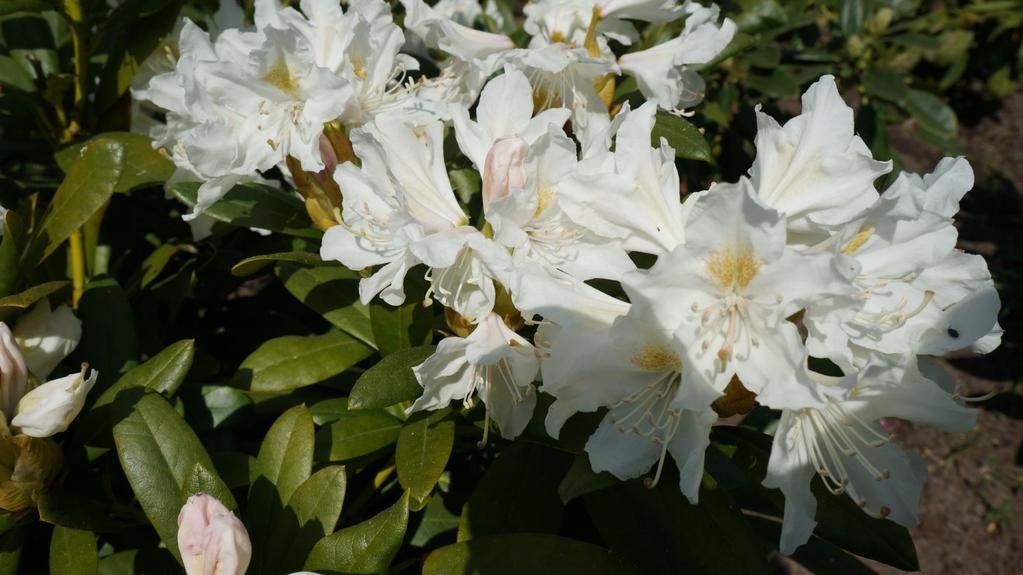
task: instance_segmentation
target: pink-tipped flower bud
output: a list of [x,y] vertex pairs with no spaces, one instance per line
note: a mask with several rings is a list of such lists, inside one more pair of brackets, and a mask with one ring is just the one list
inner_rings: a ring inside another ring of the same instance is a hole
[[522,139],[513,137],[499,140],[493,144],[486,157],[482,190],[484,207],[489,206],[492,202],[507,196],[511,188],[520,188],[526,185],[527,177],[525,162],[528,151],[528,146]]
[[252,552],[249,536],[242,522],[218,500],[211,496],[199,493],[190,497],[179,513],[177,541],[187,575],[243,575],[248,568]]

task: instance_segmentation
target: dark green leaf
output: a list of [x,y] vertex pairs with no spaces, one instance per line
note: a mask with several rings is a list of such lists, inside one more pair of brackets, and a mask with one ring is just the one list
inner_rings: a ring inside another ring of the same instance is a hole
[[51,575],[96,575],[98,568],[98,559],[95,534],[93,532],[58,526],[54,528],[50,545],[49,562]]
[[324,335],[310,336],[286,336],[269,340],[263,344],[243,361],[231,384],[255,393],[283,393],[323,381],[344,371],[370,355],[373,351],[363,343],[342,332],[330,332]]
[[661,114],[656,117],[655,125],[651,133],[651,143],[655,147],[660,145],[661,138],[666,139],[668,143],[675,151],[676,156],[688,159],[697,160],[713,163],[713,159],[710,147],[703,135],[697,127],[683,118],[673,115]]
[[351,413],[342,417],[325,428],[318,435],[318,443],[330,461],[344,461],[368,454],[391,444],[397,440],[402,425],[401,421],[382,411],[373,411],[369,412]]
[[55,10],[60,6],[56,0],[4,0],[0,5],[0,16],[4,16],[18,12],[34,12],[46,10]]
[[113,402],[118,393],[126,389],[139,387],[151,389],[168,397],[173,396],[184,381],[192,365],[195,349],[194,340],[182,340],[170,345],[141,365],[132,369],[126,373],[100,395],[91,408],[97,409]]
[[54,281],[37,285],[33,287],[14,295],[0,298],[0,321],[6,320],[18,313],[28,309],[37,302],[50,295],[58,292],[70,284],[66,281]]
[[862,80],[867,93],[894,102],[902,102],[907,95],[908,91],[905,81],[902,75],[892,70],[883,68],[870,68],[864,74]]
[[138,359],[139,353],[132,308],[124,291],[114,278],[107,276],[97,276],[89,281],[79,303],[78,316],[82,323],[82,340],[73,357],[87,362],[99,372],[99,379],[94,392],[103,392],[126,370],[134,366]]
[[[809,541],[794,552],[791,557],[805,567],[815,573],[825,574],[830,573],[839,573],[851,575],[876,575],[875,571],[866,566],[862,561],[831,544],[813,535]],[[759,516],[747,516],[747,520],[763,539],[775,546],[780,539],[781,531],[781,523]]]
[[233,275],[240,277],[252,275],[274,262],[292,262],[304,266],[332,267],[340,265],[333,262],[325,262],[316,254],[308,252],[286,252],[253,256],[245,259],[234,265],[231,270]]
[[[136,402],[131,413],[115,425],[113,434],[121,465],[144,512],[171,553],[179,557],[176,539],[178,514],[184,501],[185,487],[191,479],[197,462],[209,471],[215,468],[202,444],[179,414],[158,394],[147,394]],[[230,490],[219,480],[208,492],[232,510],[236,505]]]
[[484,537],[443,547],[434,551],[427,556],[423,569],[423,575],[522,575],[538,573],[584,573],[588,575],[625,575],[638,573],[606,549],[588,543],[555,535],[526,533],[515,533]]
[[116,532],[122,530],[125,526],[124,522],[114,519],[108,505],[103,502],[87,498],[81,494],[62,489],[52,488],[36,500],[40,521],[55,525],[98,533]]
[[398,438],[395,453],[395,465],[400,484],[410,492],[410,504],[414,510],[421,509],[446,467],[454,443],[455,424],[448,416],[448,409],[435,412],[418,414],[409,420],[402,428]]
[[295,490],[282,516],[275,522],[269,544],[267,571],[277,573],[288,573],[301,570],[309,553],[318,541],[333,532],[341,511],[346,489],[346,478],[344,468],[340,466],[329,466],[312,475]]
[[109,142],[120,147],[122,151],[118,168],[118,179],[114,181],[114,193],[125,193],[138,188],[163,183],[174,173],[174,165],[172,161],[152,148],[152,138],[139,134],[124,132],[107,132],[96,136],[84,143],[66,147],[54,155],[60,168],[66,172],[70,170],[77,159],[81,156],[83,147],[98,143]]
[[618,485],[620,481],[608,472],[597,473],[593,471],[586,453],[577,455],[557,489],[562,502],[566,504],[573,499],[594,491]]
[[348,574],[373,574],[385,572],[401,546],[407,526],[409,513],[409,497],[407,491],[394,505],[375,516],[359,524],[345,528],[322,539],[315,545],[306,562],[305,569],[316,571],[330,571]]
[[920,90],[911,89],[907,91],[906,106],[911,115],[917,120],[922,128],[941,138],[948,139],[956,137],[957,123],[955,112],[939,98],[932,93]]
[[866,0],[842,0],[840,16],[840,25],[843,32],[847,37],[853,36],[862,30],[866,17],[864,4]]
[[[251,227],[265,229],[293,236],[318,239],[322,236],[322,232],[311,226],[309,218],[302,202],[285,191],[258,184],[236,185],[219,201],[207,209],[204,213],[213,219],[236,226],[247,228]],[[199,185],[194,183],[178,183],[168,187],[175,197],[190,207],[194,207]]]
[[436,346],[422,346],[401,350],[387,356],[364,372],[355,383],[348,400],[349,409],[355,410],[383,408],[417,398],[422,392],[422,388],[415,378],[412,368],[424,362],[435,350]]
[[292,263],[286,262],[277,265],[275,271],[286,287],[294,296],[311,309],[322,315],[325,319],[343,331],[350,334],[376,349],[370,322],[369,311],[359,300],[359,276],[344,267],[305,267]]
[[558,492],[558,486],[573,460],[570,455],[541,445],[526,443],[514,443],[502,451],[490,466],[463,509],[457,539],[463,541],[485,535],[519,532],[554,533],[560,526],[564,507]]
[[123,145],[115,141],[103,140],[86,144],[68,170],[64,180],[58,189],[38,229],[34,233],[22,255],[20,266],[23,272],[29,271],[48,256],[104,206],[113,193],[117,182],[121,178],[124,165],[125,150]]
[[471,201],[473,196],[480,193],[482,184],[479,172],[475,169],[471,168],[453,169],[449,174],[450,180],[460,201],[464,204],[468,205]]
[[421,301],[412,301],[396,307],[380,302],[374,302],[369,307],[371,325],[373,336],[381,355],[386,356],[399,350],[405,349],[430,343],[433,319],[430,308],[423,306]]
[[15,527],[0,535],[0,575],[17,575],[21,556],[21,552],[24,545],[24,535],[23,528],[19,527]]
[[692,505],[683,497],[678,487],[678,476],[673,463],[669,462],[656,488],[648,489],[638,480],[588,494],[583,498],[598,530],[613,551],[628,559],[644,573],[668,573],[685,572],[746,575],[767,572],[767,550],[763,548],[745,520],[742,511],[720,490],[701,490],[699,505]]

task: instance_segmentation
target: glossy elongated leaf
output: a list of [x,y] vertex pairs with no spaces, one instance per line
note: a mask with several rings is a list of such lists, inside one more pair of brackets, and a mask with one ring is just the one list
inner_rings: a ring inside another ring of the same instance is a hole
[[566,504],[573,499],[594,491],[618,485],[620,481],[608,472],[602,472],[598,473],[593,471],[587,455],[583,453],[575,457],[570,467],[558,487],[558,492],[561,499]]
[[313,546],[322,538],[332,533],[340,515],[346,490],[346,476],[343,466],[331,466],[320,470],[311,476],[296,489],[282,515],[275,521],[269,542],[267,571],[275,573],[288,573],[301,570]]
[[370,322],[369,309],[359,301],[359,275],[343,267],[305,267],[289,262],[282,262],[276,266],[275,271],[286,287],[293,295],[311,309],[322,315],[325,319],[337,327],[376,349]]
[[458,542],[486,535],[520,532],[556,532],[561,524],[563,505],[558,492],[558,485],[573,460],[571,455],[541,445],[526,443],[514,443],[503,450],[490,466],[463,509],[458,534]]
[[18,313],[25,311],[32,307],[37,302],[69,286],[69,282],[65,281],[53,281],[37,285],[16,294],[0,298],[0,321],[7,319]]
[[401,421],[381,410],[358,413],[348,413],[322,430],[317,438],[329,461],[344,461],[368,454],[391,444],[397,440],[402,425]]
[[280,253],[258,255],[247,258],[234,265],[231,270],[232,274],[239,277],[249,276],[276,262],[290,262],[305,266],[339,267],[335,262],[325,262],[316,254],[309,252],[284,252]]
[[250,487],[245,523],[248,527],[253,545],[253,564],[255,573],[270,573],[271,562],[276,559],[270,555],[271,537],[277,523],[281,521],[285,513],[285,505],[297,488],[310,477],[314,450],[313,421],[305,405],[298,405],[287,411],[278,418],[267,433],[260,448],[255,468],[255,476]]
[[[875,571],[866,566],[862,561],[845,552],[839,548],[813,535],[808,542],[799,548],[790,557],[815,573],[840,573],[852,575],[876,575]],[[761,536],[762,540],[775,544],[780,540],[781,524],[763,517],[753,516],[747,516],[747,520],[751,525]]]
[[54,528],[49,551],[49,563],[51,575],[96,575],[98,568],[98,559],[95,534],[88,531],[58,526]]
[[123,145],[115,141],[101,140],[86,144],[68,170],[47,211],[38,230],[34,232],[22,256],[20,265],[23,272],[30,270],[52,253],[76,230],[80,228],[109,200],[122,173],[125,151]]
[[361,523],[345,528],[322,539],[316,543],[305,564],[305,570],[335,572],[349,574],[375,574],[385,572],[400,549],[408,523],[409,513],[409,497],[406,491],[394,505],[375,516]]
[[78,315],[83,327],[82,340],[73,358],[87,362],[100,373],[94,393],[101,393],[118,379],[121,373],[134,366],[138,359],[139,353],[132,308],[124,291],[114,278],[107,276],[99,276],[90,280],[79,304]]
[[840,12],[840,25],[844,34],[850,36],[857,34],[862,30],[866,17],[866,13],[865,0],[842,0]]
[[342,332],[330,332],[322,335],[312,336],[286,336],[267,341],[244,360],[232,381],[234,386],[256,393],[283,393],[323,381],[346,370],[370,355],[372,351],[367,345]]
[[181,340],[167,347],[144,363],[132,369],[126,373],[100,395],[92,406],[94,410],[113,402],[118,393],[126,389],[138,387],[147,388],[169,397],[173,395],[182,384],[192,365],[195,349],[194,340]]
[[6,0],[0,4],[0,16],[4,16],[10,14],[23,11],[32,12],[57,9],[59,5],[56,0]]
[[435,412],[418,414],[409,419],[401,429],[397,442],[395,453],[395,465],[400,484],[410,492],[410,506],[416,510],[422,508],[431,492],[444,471],[452,450],[455,432],[455,423],[450,419],[448,409]]
[[375,343],[381,354],[385,356],[400,350],[423,345],[429,343],[431,339],[432,321],[432,311],[419,301],[412,301],[396,307],[376,301],[369,306],[371,326]]
[[[213,470],[214,466],[203,446],[188,425],[167,401],[157,394],[147,394],[136,402],[131,413],[115,425],[113,433],[119,459],[122,467],[143,510],[167,547],[175,557],[180,557],[176,540],[178,514],[183,503],[185,490],[198,463],[208,470]],[[222,481],[214,481],[208,492],[232,510],[237,505],[230,491]]]
[[423,569],[423,575],[517,575],[529,573],[585,573],[589,575],[627,575],[640,573],[606,549],[570,538],[547,534],[514,533],[483,537],[443,547],[432,552],[427,556]]
[[436,346],[421,346],[401,350],[386,356],[363,373],[356,382],[349,396],[348,405],[349,409],[358,410],[388,407],[402,402],[413,400],[422,394],[422,388],[415,378],[412,368],[424,362],[435,350]]
[[158,184],[167,180],[174,172],[174,163],[152,147],[152,139],[141,134],[125,132],[107,132],[96,136],[84,143],[68,146],[54,155],[60,168],[66,172],[70,170],[76,160],[82,153],[83,147],[102,142],[111,142],[121,147],[122,151],[118,173],[119,177],[114,182],[114,193],[125,193],[144,186]]
[[718,490],[701,490],[699,505],[691,505],[678,490],[678,476],[672,464],[670,469],[666,467],[658,485],[653,489],[646,488],[640,480],[634,480],[610,489],[598,490],[583,497],[596,527],[611,549],[635,565],[644,573],[701,572],[744,575],[767,572],[767,553],[746,522],[740,509],[726,494]]
[[674,150],[677,157],[713,163],[713,159],[710,147],[703,135],[696,126],[683,118],[673,115],[661,114],[656,117],[655,125],[651,133],[651,142],[653,147],[659,147],[661,138],[665,139]]
[[[213,219],[240,227],[265,229],[293,236],[317,239],[322,236],[322,232],[311,225],[302,202],[285,191],[258,184],[242,184],[234,187],[219,201],[207,209],[204,213]],[[190,207],[195,207],[199,184],[195,183],[179,183],[168,187],[175,197]]]
[[934,94],[920,90],[911,89],[907,93],[906,106],[911,115],[917,120],[923,129],[942,139],[953,139],[957,130],[957,122],[955,113],[947,104]]
[[126,525],[123,521],[111,517],[111,512],[108,505],[103,502],[92,499],[79,493],[70,491],[69,486],[64,489],[57,489],[53,488],[38,497],[36,502],[40,520],[44,522],[59,526],[96,533],[116,532],[124,529]]
[[871,68],[865,71],[862,79],[864,87],[869,94],[894,102],[901,102],[906,98],[908,91],[904,78],[898,73],[893,70],[882,68]]
[[[16,219],[15,211],[7,211],[0,219],[0,226],[5,231],[0,239],[0,298],[5,298],[14,293],[17,288],[19,277],[18,263],[20,258],[20,249],[16,235],[12,232],[10,223]],[[0,309],[0,317],[4,312]]]

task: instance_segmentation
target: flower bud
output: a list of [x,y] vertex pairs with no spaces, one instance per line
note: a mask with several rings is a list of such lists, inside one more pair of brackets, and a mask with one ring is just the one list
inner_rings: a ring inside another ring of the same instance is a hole
[[76,348],[81,338],[81,323],[67,306],[60,306],[52,312],[48,300],[44,298],[17,321],[13,333],[24,354],[26,366],[30,372],[40,379],[46,379],[58,364]]
[[31,437],[23,435],[11,436],[4,427],[0,432],[0,509],[14,513],[26,510],[34,505],[34,500],[56,477],[61,469],[62,455],[60,448],[51,440]]
[[49,437],[57,433],[65,431],[73,420],[83,408],[87,394],[95,384],[98,373],[93,369],[86,379],[87,364],[83,364],[81,372],[63,377],[46,383],[25,394],[18,403],[15,416],[10,425],[25,435],[36,437]]
[[528,145],[520,138],[505,138],[495,142],[486,156],[482,190],[484,207],[489,206],[491,202],[498,200],[508,195],[510,189],[523,187],[527,182],[527,174],[524,166],[528,151]]
[[248,533],[241,521],[218,500],[211,496],[200,493],[190,497],[179,513],[177,540],[187,575],[243,575],[247,569],[251,558],[251,545]]
[[0,409],[8,422],[13,416],[17,403],[26,392],[28,387],[28,376],[26,363],[23,355],[13,336],[11,331],[5,323],[0,322]]

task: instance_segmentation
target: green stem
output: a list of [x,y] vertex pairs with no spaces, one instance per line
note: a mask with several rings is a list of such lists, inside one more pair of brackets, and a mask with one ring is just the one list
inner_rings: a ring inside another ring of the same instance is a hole
[[80,300],[85,288],[86,278],[86,269],[82,233],[80,229],[74,232],[70,237],[69,251],[71,264],[73,293],[72,298],[73,307],[77,309]]
[[82,0],[64,0],[64,12],[67,19],[72,37],[75,84],[74,99],[72,115],[64,134],[64,142],[72,140],[82,129],[85,115],[87,100],[89,52],[87,38],[88,28],[85,22]]

